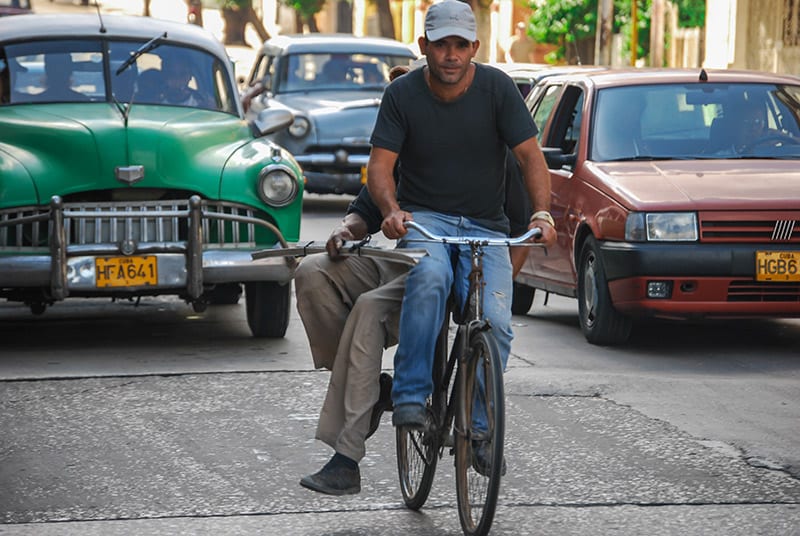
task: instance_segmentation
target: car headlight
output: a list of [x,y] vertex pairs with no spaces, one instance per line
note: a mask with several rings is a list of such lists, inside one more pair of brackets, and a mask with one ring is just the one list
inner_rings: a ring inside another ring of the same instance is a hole
[[310,126],[309,120],[304,117],[296,117],[293,122],[288,129],[289,132],[293,137],[300,138],[304,136],[308,133]]
[[275,207],[280,207],[288,205],[297,197],[298,191],[298,183],[293,172],[289,167],[279,164],[271,164],[262,169],[259,175],[258,184],[258,193],[263,202]]
[[629,241],[697,241],[698,235],[697,215],[692,212],[668,212],[663,213],[633,213],[627,217],[625,229],[625,239]]

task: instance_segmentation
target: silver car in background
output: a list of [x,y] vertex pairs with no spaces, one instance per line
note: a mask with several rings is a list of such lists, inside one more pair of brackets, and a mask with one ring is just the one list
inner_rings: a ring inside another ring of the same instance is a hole
[[257,95],[249,101],[248,117],[254,117],[265,108],[286,108],[294,114],[294,122],[287,128],[269,135],[270,139],[286,148],[303,168],[307,191],[324,194],[357,194],[365,180],[365,169],[370,149],[369,141],[383,90],[387,83],[389,70],[396,65],[408,65],[417,57],[412,49],[399,41],[383,38],[357,37],[345,34],[280,35],[265,42],[256,59],[248,79],[249,92]]

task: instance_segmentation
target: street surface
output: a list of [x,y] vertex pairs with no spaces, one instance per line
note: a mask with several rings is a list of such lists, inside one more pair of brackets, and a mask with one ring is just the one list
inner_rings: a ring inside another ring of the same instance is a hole
[[[0,303],[0,535],[212,535],[227,534],[344,535],[459,535],[451,456],[440,462],[431,498],[418,514],[404,508],[397,483],[393,431],[387,414],[361,462],[362,493],[342,498],[324,496],[299,487],[300,478],[324,465],[332,451],[312,438],[329,373],[313,370],[303,329],[294,308],[288,334],[281,340],[251,339],[242,305],[212,307],[200,315],[173,298],[150,298],[138,304],[89,300],[61,303],[36,318],[23,306]],[[652,535],[798,535],[800,529],[800,321],[746,321],[725,323],[651,324],[641,327],[626,348],[605,348],[588,345],[579,330],[575,300],[551,297],[547,306],[539,295],[530,314],[513,318],[516,336],[506,377],[508,474],[503,482],[493,535],[574,535],[597,534]],[[345,197],[307,196],[302,239],[324,239],[350,199]],[[386,352],[384,368],[391,369],[391,352]]]
[[[387,414],[361,462],[362,493],[342,498],[323,496],[299,487],[299,478],[319,469],[332,453],[313,436],[329,373],[314,370],[300,320],[294,308],[286,338],[275,341],[250,338],[243,305],[212,307],[200,315],[175,298],[149,298],[137,303],[89,300],[61,303],[36,317],[20,304],[0,304],[0,534],[45,536],[188,535],[459,535],[451,457],[446,454],[438,469],[432,495],[420,513],[403,507],[396,476],[393,431]],[[538,295],[529,315],[514,317],[515,340],[506,376],[508,468],[492,535],[800,535],[800,320],[678,324],[656,323],[640,326],[629,344],[618,349],[590,346],[579,331],[575,300]],[[302,239],[323,239],[344,211],[349,197],[307,196]],[[37,12],[94,11],[63,0],[36,1]],[[154,15],[180,18],[182,0],[153,1]],[[102,12],[141,12],[139,1],[102,2]],[[218,32],[213,10],[204,11],[205,27]],[[391,369],[392,351],[386,352],[383,368]]]

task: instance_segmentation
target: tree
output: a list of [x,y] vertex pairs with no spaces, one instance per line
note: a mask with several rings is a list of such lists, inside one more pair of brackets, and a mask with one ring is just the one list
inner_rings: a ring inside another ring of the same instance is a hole
[[380,34],[382,37],[395,38],[394,21],[390,8],[390,0],[373,0],[376,5],[378,13],[378,18]]
[[[594,39],[596,30],[598,5],[597,0],[531,0],[535,10],[531,18],[532,36],[539,42],[558,45],[559,47],[549,59],[553,62],[570,58],[577,50],[581,49],[580,57],[593,57],[593,54],[585,54],[580,45]],[[645,57],[649,52],[651,0],[635,0],[637,4],[637,57]],[[684,27],[705,26],[705,0],[670,0],[679,7],[679,26]],[[631,0],[614,0],[614,12],[613,33],[620,33],[626,37],[623,41],[623,51],[630,52],[631,18]]]
[[297,33],[302,33],[302,27],[303,23],[307,24],[310,32],[319,32],[319,28],[316,22],[316,14],[320,12],[325,4],[325,0],[283,0],[286,5],[294,9],[296,14],[298,27],[296,29]]
[[245,30],[248,24],[252,24],[262,41],[269,39],[270,37],[261,20],[256,13],[252,6],[252,0],[223,0],[221,4],[221,11],[224,24],[223,39],[224,45],[243,45],[247,46],[245,39]]

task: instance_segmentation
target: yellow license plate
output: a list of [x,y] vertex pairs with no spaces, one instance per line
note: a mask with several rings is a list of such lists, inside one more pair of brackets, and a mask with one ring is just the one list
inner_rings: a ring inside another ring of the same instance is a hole
[[367,167],[362,165],[361,170],[361,184],[364,185],[367,183]]
[[157,258],[153,256],[126,256],[122,257],[99,257],[95,259],[96,288],[111,287],[132,287],[152,285],[156,285],[158,281],[157,268]]
[[792,281],[796,281],[800,282],[800,252],[774,251],[756,251],[756,280],[761,281],[775,281],[779,282]]

